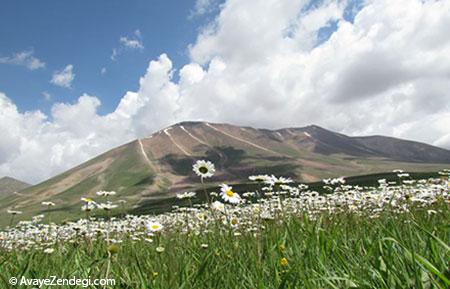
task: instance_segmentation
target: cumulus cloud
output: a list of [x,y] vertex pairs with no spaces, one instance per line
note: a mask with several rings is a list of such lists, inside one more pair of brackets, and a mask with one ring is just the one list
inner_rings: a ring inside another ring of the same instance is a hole
[[14,65],[23,66],[29,69],[30,70],[34,70],[42,68],[44,68],[46,64],[39,59],[34,56],[34,51],[32,50],[26,50],[28,51],[24,51],[16,53],[11,56],[5,57],[0,57],[0,63],[5,64],[10,64]]
[[[302,0],[228,0],[222,5],[217,17],[200,31],[196,41],[188,47],[190,62],[178,69],[174,67],[168,55],[164,54],[149,63],[146,73],[141,77],[139,90],[126,92],[115,110],[109,114],[100,116],[97,112],[100,102],[95,96],[82,95],[74,104],[57,104],[53,106],[51,119],[40,112],[20,113],[12,102],[3,94],[0,98],[0,127],[4,135],[0,141],[0,174],[8,174],[28,180],[41,180],[126,141],[148,135],[157,130],[182,120],[204,120],[272,128],[307,125],[313,123],[341,132],[355,135],[382,134],[422,141],[450,149],[450,36],[447,31],[450,26],[450,1],[396,0],[368,0],[357,10],[352,12],[354,19],[349,22],[345,16],[350,4],[344,1],[325,0],[312,7]],[[325,40],[320,39],[319,31],[325,27],[330,27],[330,23],[336,23],[336,30]]]
[[125,141],[133,138],[134,134],[128,132],[126,128],[131,124],[124,119],[118,119],[115,115],[98,116],[97,111],[100,101],[93,96],[83,95],[74,104],[55,104],[52,109],[52,121],[40,111],[20,113],[15,104],[4,94],[0,92],[0,125],[2,133],[0,140],[0,175],[9,175],[34,183],[74,166],[110,148],[121,144]]
[[75,78],[75,74],[73,72],[73,65],[69,64],[63,69],[59,71],[55,71],[52,76],[52,78],[49,83],[55,84],[54,85],[66,88],[71,88],[72,83]]
[[[201,32],[197,40],[189,49],[192,61],[201,65],[205,74],[201,81],[188,85],[183,85],[183,76],[179,84],[182,94],[179,101],[183,111],[190,111],[183,118],[199,118],[268,127],[278,127],[314,123],[350,134],[385,134],[428,142],[450,147],[450,143],[436,141],[450,132],[450,128],[442,127],[450,110],[448,101],[449,95],[450,47],[449,36],[444,27],[450,22],[450,1],[391,1],[375,0],[366,2],[356,14],[353,24],[343,19],[347,3],[340,1],[323,1],[322,5],[306,10],[303,1],[227,1],[215,21]],[[319,30],[331,21],[337,21],[337,29],[327,41],[315,46]],[[219,62],[222,69],[210,71]],[[232,115],[222,111],[233,111]]]
[[141,33],[139,29],[136,29],[133,34],[128,36],[123,36],[119,38],[120,47],[114,48],[113,49],[111,57],[111,60],[115,61],[120,54],[127,50],[143,50],[144,48],[142,37]]
[[190,17],[194,17],[207,14],[213,12],[219,6],[220,0],[197,0],[195,4],[194,8],[191,12]]

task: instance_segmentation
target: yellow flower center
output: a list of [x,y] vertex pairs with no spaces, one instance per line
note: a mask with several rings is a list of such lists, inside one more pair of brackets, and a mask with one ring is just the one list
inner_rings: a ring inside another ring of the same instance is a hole
[[289,262],[288,261],[286,258],[281,258],[280,261],[280,265],[285,266],[287,266]]
[[200,167],[199,170],[200,173],[205,174],[208,172],[208,168],[203,166],[204,167]]
[[226,194],[228,197],[233,197],[234,196],[234,192],[232,190],[228,190],[227,189]]
[[112,254],[117,254],[119,250],[119,247],[117,245],[113,244],[108,247],[108,251]]
[[231,221],[232,226],[233,225],[236,225],[238,222],[239,221],[235,218],[234,217]]
[[157,225],[153,225],[150,227],[154,230],[160,229],[159,228],[159,226]]

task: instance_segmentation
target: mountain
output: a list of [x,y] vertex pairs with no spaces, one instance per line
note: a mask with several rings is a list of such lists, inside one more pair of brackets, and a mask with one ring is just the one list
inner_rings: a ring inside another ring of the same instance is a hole
[[184,122],[172,126],[141,139],[136,140],[104,153],[66,172],[39,184],[25,189],[14,195],[10,195],[3,199],[0,205],[0,211],[4,212],[6,208],[14,206],[24,211],[25,217],[48,211],[40,205],[42,201],[51,201],[59,204],[50,212],[62,218],[69,216],[81,216],[80,205],[80,197],[87,196],[96,197],[95,192],[101,190],[113,190],[118,193],[114,200],[124,199],[128,202],[123,209],[137,208],[143,204],[172,196],[177,192],[199,188],[199,179],[192,171],[192,164],[199,159],[209,159],[216,165],[217,173],[206,185],[216,185],[222,182],[234,183],[247,181],[249,174],[271,174],[287,176],[303,182],[310,182],[329,177],[346,176],[385,172],[400,168],[409,171],[428,172],[450,167],[450,151],[421,143],[381,136],[353,137],[330,131],[314,125],[300,128],[289,128],[274,130],[201,122]]
[[7,195],[24,189],[30,186],[30,184],[21,181],[10,177],[5,176],[5,177],[0,178],[0,198]]

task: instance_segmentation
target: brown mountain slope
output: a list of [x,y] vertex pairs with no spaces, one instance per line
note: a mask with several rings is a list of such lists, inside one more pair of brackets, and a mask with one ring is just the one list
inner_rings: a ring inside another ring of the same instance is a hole
[[7,195],[24,189],[30,186],[30,184],[21,181],[10,177],[5,176],[5,177],[0,178],[0,197],[3,197]]
[[81,215],[80,206],[80,196],[95,196],[95,192],[101,190],[113,190],[118,193],[116,199],[124,199],[128,202],[124,209],[139,206],[141,202],[164,198],[180,191],[198,188],[198,179],[191,170],[193,163],[199,159],[208,159],[215,163],[217,172],[208,184],[217,184],[221,182],[241,182],[247,180],[248,176],[254,174],[272,174],[288,176],[300,181],[314,181],[326,177],[347,176],[390,171],[397,168],[413,171],[433,171],[448,167],[450,162],[450,151],[424,144],[379,136],[371,137],[351,137],[326,130],[317,126],[271,130],[201,122],[183,122],[160,131],[146,138],[139,139],[107,152],[93,159],[49,180],[21,191],[19,195],[9,196],[2,200],[0,207],[0,217],[6,208],[14,207],[26,211],[25,217],[46,211],[41,205],[41,201],[52,201],[58,204],[51,213],[64,217]]

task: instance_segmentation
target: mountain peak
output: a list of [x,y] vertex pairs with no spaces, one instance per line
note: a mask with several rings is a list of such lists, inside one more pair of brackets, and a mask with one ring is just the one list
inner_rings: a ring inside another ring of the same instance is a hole
[[0,178],[0,194],[7,194],[22,190],[30,186],[30,184],[24,182],[8,176],[3,176],[5,177]]
[[197,125],[206,124],[206,122],[198,121],[181,121],[183,122],[179,122],[171,126],[193,126]]
[[9,176],[4,176],[0,178],[0,182],[4,182],[9,181],[14,182],[12,181],[16,182],[19,182],[27,184],[24,182]]

